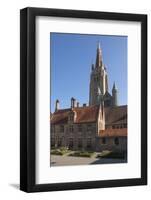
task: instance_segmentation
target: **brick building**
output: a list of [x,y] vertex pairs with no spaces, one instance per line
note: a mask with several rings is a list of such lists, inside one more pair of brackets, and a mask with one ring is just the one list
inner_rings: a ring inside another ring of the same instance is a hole
[[89,105],[84,104],[80,106],[79,102],[77,102],[75,98],[71,97],[71,104],[70,108],[64,109],[60,109],[60,104],[59,100],[56,100],[55,112],[51,114],[51,147],[65,147],[76,150],[90,150],[97,151],[106,150],[127,151],[127,105],[118,105],[118,91],[114,82],[112,90],[112,96],[109,92],[108,87],[108,76],[105,65],[104,66],[102,56],[102,52],[99,43],[97,49],[96,61],[95,65],[92,63],[92,69],[90,77]]

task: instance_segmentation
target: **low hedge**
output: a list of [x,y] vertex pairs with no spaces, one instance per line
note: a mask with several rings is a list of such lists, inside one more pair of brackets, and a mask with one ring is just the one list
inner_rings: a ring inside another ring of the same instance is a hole
[[126,152],[122,151],[124,152],[119,152],[105,151],[107,152],[103,152],[98,155],[98,157],[103,158],[119,159],[125,159],[126,157]]
[[61,149],[57,149],[51,150],[51,154],[54,155],[64,155],[70,152],[67,148],[59,148]]
[[78,151],[78,152],[71,153],[70,156],[83,157],[91,157],[96,154],[93,152],[82,151]]

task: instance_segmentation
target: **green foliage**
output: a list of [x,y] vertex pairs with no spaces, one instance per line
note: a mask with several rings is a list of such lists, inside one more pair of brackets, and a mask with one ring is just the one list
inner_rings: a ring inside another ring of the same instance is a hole
[[81,151],[77,151],[75,152],[70,154],[70,156],[84,157],[91,157],[95,155],[95,152]]
[[126,158],[126,152],[124,151],[120,152],[114,151],[115,152],[111,151],[104,151],[100,153],[97,157],[104,158],[118,159],[122,159]]
[[70,152],[68,149],[69,148],[62,147],[59,149],[52,149],[51,152],[52,155],[64,155]]

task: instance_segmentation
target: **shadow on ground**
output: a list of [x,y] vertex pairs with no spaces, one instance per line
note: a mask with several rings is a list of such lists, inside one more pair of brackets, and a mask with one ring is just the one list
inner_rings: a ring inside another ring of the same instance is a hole
[[96,160],[95,161],[90,163],[91,164],[113,164],[116,163],[114,164],[123,163],[127,163],[127,160],[123,159],[122,160],[118,159],[102,159],[104,158]]
[[19,184],[11,183],[9,185],[14,188],[18,190],[20,189],[20,185]]

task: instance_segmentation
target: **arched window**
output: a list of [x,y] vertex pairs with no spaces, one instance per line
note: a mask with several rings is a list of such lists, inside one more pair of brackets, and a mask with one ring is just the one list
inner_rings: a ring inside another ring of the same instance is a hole
[[119,145],[119,138],[117,136],[114,140],[115,145]]

